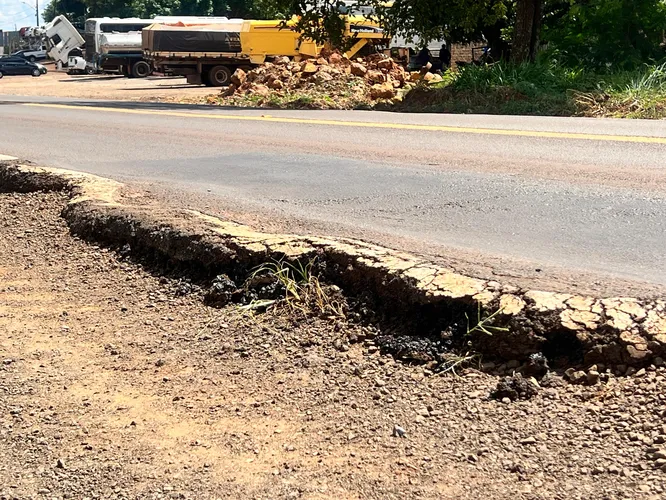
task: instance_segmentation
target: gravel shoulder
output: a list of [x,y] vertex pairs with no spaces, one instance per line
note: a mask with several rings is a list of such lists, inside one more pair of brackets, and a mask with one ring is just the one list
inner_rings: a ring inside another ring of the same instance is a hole
[[[361,326],[320,319],[299,320],[275,315],[244,316],[237,308],[214,309],[204,306],[198,293],[181,280],[157,276],[109,249],[91,246],[72,237],[59,214],[67,199],[57,194],[0,195],[0,482],[0,498],[301,498],[612,499],[660,499],[666,494],[666,427],[666,380],[664,368],[652,366],[629,377],[606,376],[608,382],[590,387],[567,385],[557,377],[532,400],[506,404],[487,397],[500,377],[468,368],[456,376],[432,376],[422,367],[405,365],[378,353],[372,342],[350,343],[349,338],[368,336]],[[405,429],[405,438],[393,437],[395,424]]]

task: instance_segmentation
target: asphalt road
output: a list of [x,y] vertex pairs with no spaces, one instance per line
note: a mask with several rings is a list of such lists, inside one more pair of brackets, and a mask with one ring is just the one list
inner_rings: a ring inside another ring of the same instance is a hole
[[215,212],[226,210],[279,216],[283,220],[297,220],[299,230],[324,230],[364,237],[398,247],[417,247],[429,254],[460,251],[481,260],[504,259],[530,263],[525,268],[556,266],[575,272],[590,272],[628,280],[638,280],[661,287],[666,286],[666,122],[551,118],[397,114],[370,112],[241,110],[160,104],[0,96],[0,152],[29,159],[41,164],[81,170],[126,180],[149,181],[185,199],[190,195]]

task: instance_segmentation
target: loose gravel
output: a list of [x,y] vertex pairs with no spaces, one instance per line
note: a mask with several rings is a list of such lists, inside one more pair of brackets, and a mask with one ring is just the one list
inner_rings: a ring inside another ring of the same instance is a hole
[[371,343],[349,343],[349,339],[368,338],[368,328],[337,321],[268,315],[249,316],[233,306],[217,310],[204,305],[198,289],[184,281],[155,275],[112,250],[91,246],[72,237],[59,214],[67,199],[57,194],[0,194],[0,498],[212,498],[515,499],[660,499],[666,496],[666,369],[655,365],[620,378],[598,366],[592,385],[574,385],[555,373],[530,400],[495,399],[490,396],[500,380],[516,368],[508,364],[495,374],[469,368],[458,371],[459,375],[433,375],[423,366],[410,366],[383,354]]

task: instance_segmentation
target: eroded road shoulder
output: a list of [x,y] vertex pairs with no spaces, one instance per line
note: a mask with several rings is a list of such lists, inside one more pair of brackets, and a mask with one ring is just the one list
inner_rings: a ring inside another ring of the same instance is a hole
[[[316,318],[297,322],[275,315],[245,317],[233,306],[220,310],[207,308],[185,282],[154,276],[110,250],[90,246],[72,237],[60,213],[67,200],[59,194],[0,194],[0,446],[0,498],[454,498],[521,499],[544,498],[662,498],[665,483],[664,368],[651,366],[625,379],[608,374],[605,384],[587,387],[555,382],[529,401],[504,404],[487,397],[499,378],[469,368],[459,376],[431,376],[421,367],[408,366],[380,354],[370,343],[349,345],[347,339],[364,335],[360,327]],[[396,424],[406,431],[404,438],[393,435]]]

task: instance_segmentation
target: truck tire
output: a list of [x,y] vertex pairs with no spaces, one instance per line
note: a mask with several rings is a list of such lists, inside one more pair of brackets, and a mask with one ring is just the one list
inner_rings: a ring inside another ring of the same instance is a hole
[[131,75],[136,78],[144,78],[148,76],[152,73],[152,69],[149,63],[145,61],[137,61],[132,67],[131,71]]
[[33,55],[28,58],[29,62],[34,63],[36,61],[36,57]]
[[231,73],[230,69],[225,66],[215,66],[208,71],[208,80],[211,86],[224,86],[230,84],[231,77]]

